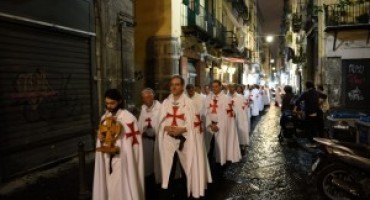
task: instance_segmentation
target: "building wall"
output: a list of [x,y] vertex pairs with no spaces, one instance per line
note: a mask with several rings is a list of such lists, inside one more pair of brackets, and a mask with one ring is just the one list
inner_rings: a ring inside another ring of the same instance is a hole
[[87,149],[92,149],[94,145],[92,131],[98,118],[96,99],[96,83],[92,80],[95,75],[94,42],[94,1],[56,0],[52,2],[45,0],[35,1],[0,1],[0,29],[1,35],[0,42],[1,49],[0,74],[0,94],[1,98],[0,105],[1,122],[0,147],[0,182],[9,180],[43,167],[72,158],[76,155],[79,141],[84,142]]
[[126,106],[129,110],[134,111],[134,102],[135,90],[133,86],[136,80],[135,74],[134,57],[134,28],[133,5],[131,0],[111,0],[109,1],[96,1],[95,7],[96,17],[96,42],[97,74],[97,80],[100,87],[99,92],[100,101],[99,102],[99,110],[101,114],[104,110],[103,96],[106,89],[113,88],[117,88],[124,93]]
[[[174,1],[153,1],[149,3],[145,0],[137,0],[135,3],[135,18],[136,22],[135,31],[135,66],[136,70],[142,73],[143,77],[139,84],[136,84],[136,90],[140,91],[146,87],[154,87],[152,83],[151,77],[158,66],[155,65],[155,60],[152,59],[154,55],[154,44],[155,38],[171,38],[173,22],[175,18],[172,14],[172,10],[174,5],[176,4],[178,0]],[[136,106],[141,105],[141,96],[136,94],[135,100]]]
[[[166,1],[162,0],[149,3],[144,0],[140,0],[135,2],[136,19],[137,23],[135,35],[136,39],[135,62],[137,69],[141,70],[144,76],[142,84],[138,84],[138,91],[142,89],[143,85],[156,89],[159,99],[162,99],[166,97],[168,93],[168,82],[170,77],[174,74],[179,74],[180,48],[179,32],[181,34],[180,19],[181,0]],[[136,104],[141,104],[140,96],[137,96]]]
[[[318,76],[317,79],[321,80],[323,85],[329,96],[329,101],[332,107],[351,107],[362,106],[362,109],[366,108],[362,105],[368,104],[369,100],[367,96],[367,87],[358,85],[361,90],[366,90],[365,99],[354,103],[349,101],[347,92],[351,89],[349,87],[355,88],[357,84],[350,83],[349,77],[357,77],[356,79],[367,82],[368,75],[367,73],[361,74],[349,74],[347,64],[352,62],[360,66],[365,67],[365,72],[368,67],[367,64],[370,57],[370,45],[366,42],[368,34],[367,30],[363,31],[354,29],[345,31],[339,31],[337,36],[336,45],[334,46],[335,39],[333,32],[325,32],[326,25],[325,22],[325,12],[320,12],[318,15],[318,29],[319,63],[322,76]],[[318,0],[316,5],[321,6],[339,3],[335,0]]]
[[[136,69],[142,70],[144,75],[143,81],[145,85],[157,89],[160,100],[168,95],[168,87],[167,80],[174,74],[179,73],[183,76],[185,80],[189,80],[190,65],[194,66],[197,74],[194,80],[196,85],[204,85],[209,83],[212,72],[217,73],[218,70],[211,70],[212,67],[221,66],[221,48],[213,46],[199,39],[197,35],[185,35],[182,29],[184,17],[187,12],[187,7],[183,5],[183,0],[177,0],[167,1],[163,0],[153,2],[149,4],[143,0],[138,0],[135,4],[136,17],[137,25],[135,29],[136,44],[135,55],[135,61]],[[243,32],[247,32],[245,27],[236,29],[235,21],[228,14],[224,6],[232,4],[228,1],[222,0],[214,0],[212,6],[209,0],[207,2],[209,6],[208,12],[213,13],[216,19],[225,25],[229,31],[233,31],[238,35]],[[199,0],[200,6],[205,6],[206,2],[203,0]],[[245,45],[245,41],[240,40],[242,45]],[[216,77],[220,77],[218,73]]]
[[[366,58],[370,58],[370,44],[366,43],[367,37],[367,31],[362,31],[358,33],[358,35],[354,38],[350,38],[349,40],[343,39],[338,38],[337,42],[336,43],[335,50],[333,50],[334,39],[333,35],[326,34],[326,36],[324,40],[325,44],[325,53],[326,57],[340,57],[343,59],[353,59]],[[339,32],[338,37],[344,36],[350,34],[354,34],[353,32],[347,33],[343,32]]]

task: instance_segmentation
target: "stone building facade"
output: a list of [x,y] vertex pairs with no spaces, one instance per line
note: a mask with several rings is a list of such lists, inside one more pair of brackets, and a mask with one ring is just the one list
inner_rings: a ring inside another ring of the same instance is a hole
[[95,78],[98,86],[99,102],[98,101],[100,114],[104,109],[104,98],[103,100],[104,91],[109,88],[117,88],[124,93],[126,107],[133,112],[135,109],[135,94],[136,96],[135,84],[139,84],[142,75],[135,70],[134,58],[135,48],[134,32],[135,26],[133,4],[132,0],[103,0],[95,2],[96,43],[96,58],[97,74]]
[[135,4],[135,8],[137,24],[135,31],[135,61],[137,69],[143,71],[145,86],[154,88],[157,92],[159,99],[165,98],[168,94],[168,80],[174,74],[180,74],[189,83],[200,86],[208,84],[214,79],[219,79],[226,83],[232,82],[237,83],[241,83],[244,66],[251,54],[247,48],[247,23],[249,19],[250,12],[247,1],[203,0],[190,0],[156,1],[149,4],[144,0],[138,0]]

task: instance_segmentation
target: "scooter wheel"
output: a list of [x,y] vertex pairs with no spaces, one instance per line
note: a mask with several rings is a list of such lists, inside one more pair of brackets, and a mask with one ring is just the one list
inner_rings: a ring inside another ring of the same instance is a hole
[[349,200],[353,199],[353,196],[347,192],[338,187],[332,182],[334,178],[343,181],[347,183],[354,183],[355,179],[351,176],[350,169],[349,169],[344,166],[340,164],[332,164],[325,167],[318,173],[317,178],[317,187],[318,191],[321,195],[322,196],[328,199],[333,200],[343,199],[344,200],[348,199]]

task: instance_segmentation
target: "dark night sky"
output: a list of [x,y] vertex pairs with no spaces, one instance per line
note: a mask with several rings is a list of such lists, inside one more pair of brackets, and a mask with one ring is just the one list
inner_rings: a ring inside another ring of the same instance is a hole
[[264,21],[262,26],[263,28],[263,32],[266,34],[279,34],[280,30],[281,19],[283,12],[283,0],[256,0],[259,5],[262,16]]
[[[280,26],[283,13],[283,6],[284,0],[256,0],[259,5],[259,6],[263,21],[262,22],[262,35],[269,35],[267,34],[279,35],[280,33]],[[278,47],[278,38],[276,37],[275,36],[272,48],[273,49],[276,51]]]

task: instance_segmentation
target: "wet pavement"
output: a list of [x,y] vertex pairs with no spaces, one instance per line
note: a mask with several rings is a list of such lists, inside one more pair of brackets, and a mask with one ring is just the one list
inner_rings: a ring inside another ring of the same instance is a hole
[[222,179],[216,182],[214,187],[210,189],[215,192],[210,192],[207,199],[218,200],[232,200],[255,199],[264,200],[262,199],[285,200],[302,200],[309,199],[315,200],[322,199],[317,195],[316,186],[310,182],[309,174],[313,160],[316,158],[315,150],[304,149],[305,139],[298,139],[298,143],[289,145],[279,143],[278,139],[278,135],[280,131],[279,120],[280,111],[276,106],[266,108],[265,113],[254,122],[254,127],[251,137],[251,144],[240,163],[232,164],[227,167],[224,171]]
[[[308,176],[310,172],[311,164],[315,157],[315,151],[303,148],[305,139],[299,139],[299,143],[295,145],[280,144],[277,137],[280,131],[279,122],[280,111],[274,105],[265,109],[264,114],[256,119],[253,124],[253,129],[251,137],[251,144],[247,149],[245,154],[241,162],[234,164],[230,164],[222,171],[217,172],[214,178],[214,183],[210,184],[205,200],[241,200],[245,199],[272,200],[318,200],[322,199],[317,195],[315,185],[310,183]],[[68,200],[78,199],[78,160],[75,159],[55,168],[37,175],[28,175],[17,180],[12,184],[8,185],[8,195],[2,196],[1,191],[7,190],[0,187],[0,199],[23,200],[27,199],[52,200]],[[88,156],[86,172],[88,187],[91,188],[93,169],[93,153]]]

